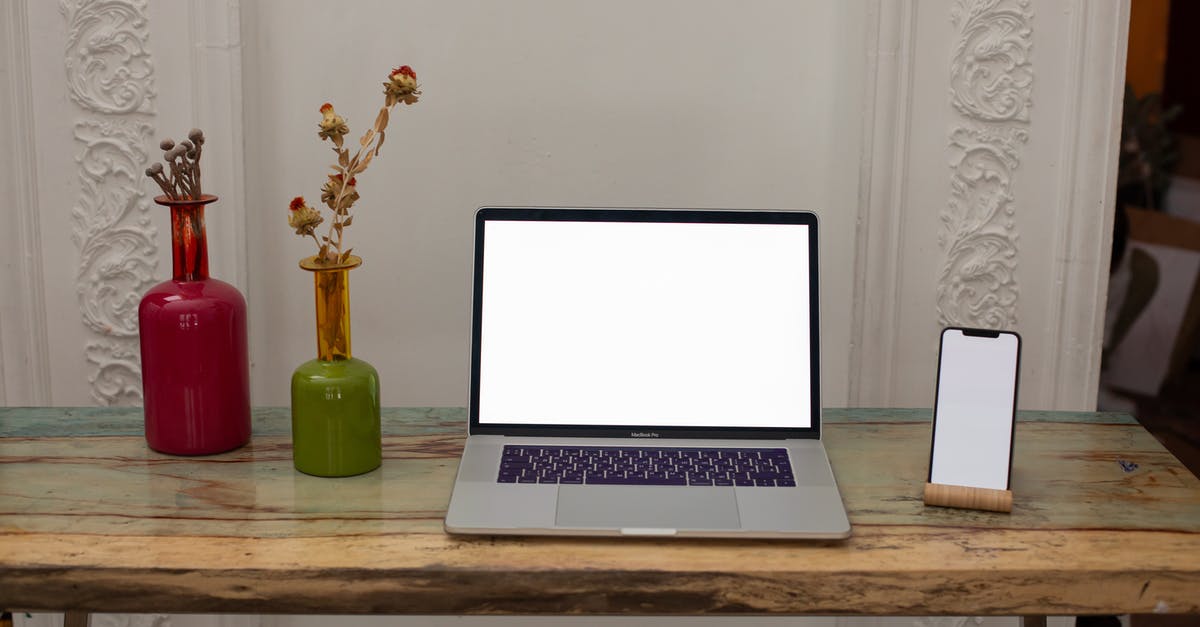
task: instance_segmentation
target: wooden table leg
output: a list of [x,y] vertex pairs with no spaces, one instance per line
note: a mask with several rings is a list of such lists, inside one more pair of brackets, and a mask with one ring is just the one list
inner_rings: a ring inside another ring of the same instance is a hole
[[66,611],[64,618],[64,627],[89,627],[90,623],[90,615],[88,612],[70,611]]
[[1021,627],[1046,627],[1047,623],[1047,619],[1046,616],[1021,616]]

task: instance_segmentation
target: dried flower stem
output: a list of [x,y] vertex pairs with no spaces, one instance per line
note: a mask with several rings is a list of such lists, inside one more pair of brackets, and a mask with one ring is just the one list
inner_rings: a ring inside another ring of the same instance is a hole
[[202,195],[201,186],[201,175],[200,160],[202,151],[203,139],[201,134],[201,140],[196,142],[194,150],[196,155],[192,161],[193,166],[192,170],[192,174],[194,182],[194,193],[197,198]]
[[345,149],[339,146],[334,147],[334,151],[339,155],[339,165],[335,167],[341,175],[343,184],[341,185],[333,205],[336,209],[327,239],[336,234],[336,241],[331,241],[340,260],[342,253],[342,242],[344,222],[343,217],[348,217],[348,209],[342,206],[347,189],[353,187],[350,183],[356,175],[366,170],[370,162],[380,149],[385,138],[385,131],[390,117],[389,111],[397,103],[393,103],[390,107],[386,105],[380,109],[373,127],[366,132],[360,141],[360,148],[346,166],[341,165],[341,155]]
[[160,148],[164,151],[163,158],[167,165],[166,170],[161,163],[152,164],[145,172],[160,188],[170,200],[197,200],[202,196],[200,160],[204,138],[203,132],[199,129],[192,129],[189,133],[189,139],[183,140],[177,145],[170,137],[161,141]]
[[353,155],[344,144],[349,128],[344,118],[338,114],[331,103],[325,103],[319,108],[322,118],[318,125],[320,139],[331,141],[336,158],[331,168],[335,173],[327,175],[327,180],[321,191],[321,201],[333,211],[328,232],[318,240],[313,233],[314,229],[324,221],[320,212],[308,205],[302,196],[297,196],[289,203],[288,224],[300,236],[312,236],[318,245],[318,251],[315,257],[317,265],[347,264],[352,249],[343,250],[343,232],[354,220],[349,210],[359,198],[355,176],[365,171],[384,143],[391,109],[401,103],[408,105],[415,104],[421,94],[415,72],[406,64],[392,70],[384,84],[385,104],[380,108],[372,127],[363,134],[359,141],[359,147]]

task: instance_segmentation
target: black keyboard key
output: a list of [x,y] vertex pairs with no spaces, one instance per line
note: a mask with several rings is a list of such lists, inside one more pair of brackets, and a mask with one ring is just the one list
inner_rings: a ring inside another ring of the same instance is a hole
[[627,485],[660,485],[664,486],[669,485],[674,485],[683,486],[688,485],[686,479],[679,477],[671,478],[665,477],[663,478],[641,478],[629,481]]

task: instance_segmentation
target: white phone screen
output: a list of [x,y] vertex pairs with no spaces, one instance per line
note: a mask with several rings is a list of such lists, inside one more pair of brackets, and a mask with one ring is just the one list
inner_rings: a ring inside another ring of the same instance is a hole
[[930,473],[931,483],[1004,490],[1008,489],[1019,355],[1019,336],[1010,332],[976,332],[953,328],[942,331]]

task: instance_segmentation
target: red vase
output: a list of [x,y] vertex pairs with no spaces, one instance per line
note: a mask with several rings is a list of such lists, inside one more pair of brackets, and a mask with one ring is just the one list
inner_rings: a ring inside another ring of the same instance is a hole
[[207,194],[196,200],[171,200],[162,195],[154,201],[171,209],[173,278],[151,288],[140,301],[139,319],[146,436],[149,446],[159,452],[180,455],[204,455],[228,451],[246,444],[250,436],[249,367],[245,299],[233,285],[209,277],[203,207],[218,198]]

